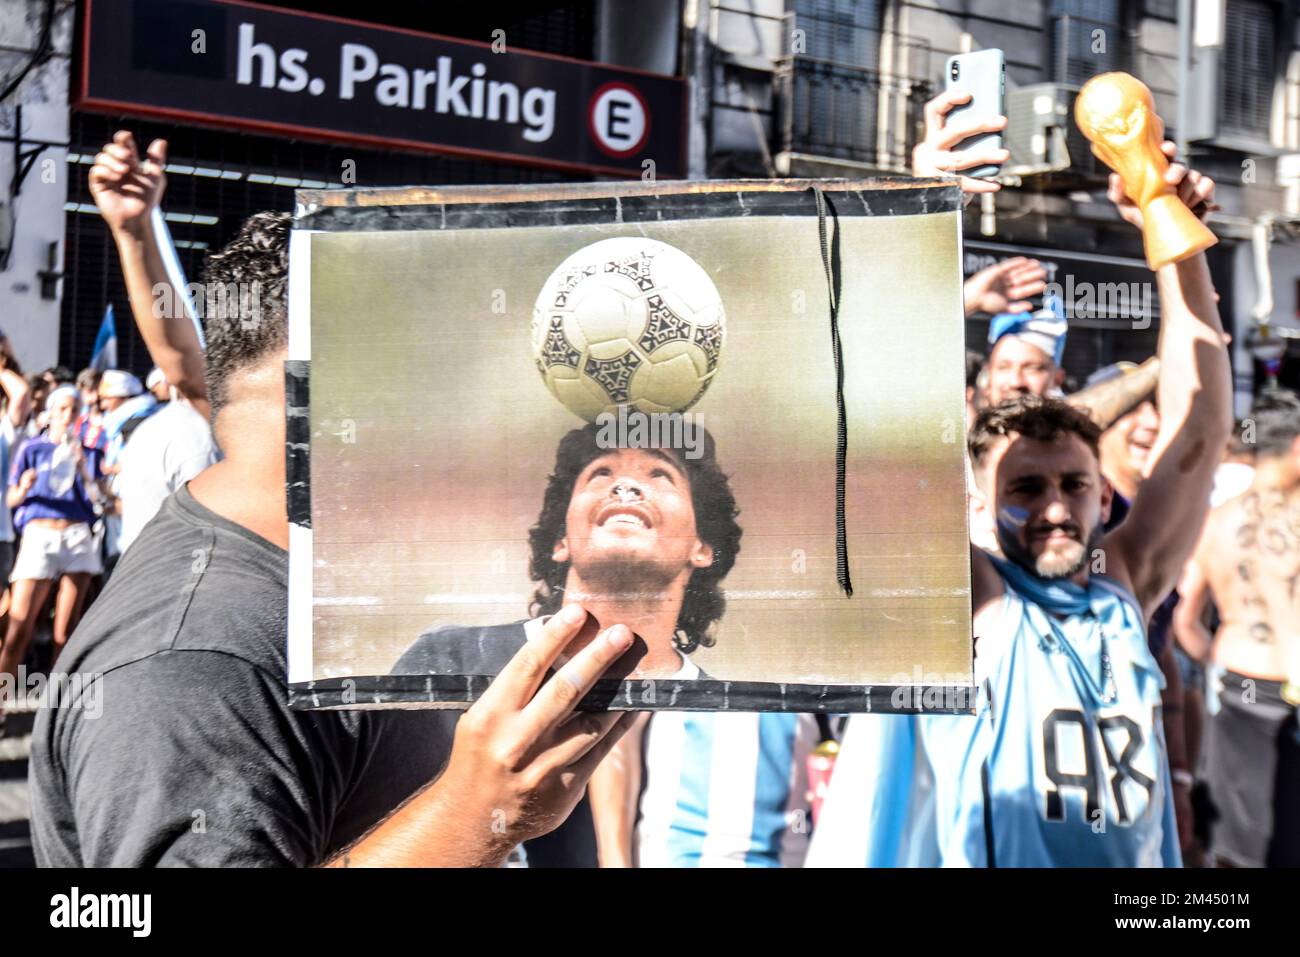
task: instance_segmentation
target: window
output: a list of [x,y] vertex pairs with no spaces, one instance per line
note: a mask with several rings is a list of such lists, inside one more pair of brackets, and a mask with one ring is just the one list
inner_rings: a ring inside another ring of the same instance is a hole
[[1171,21],[1176,21],[1177,15],[1178,0],[1144,0],[1142,13],[1146,16]]
[[1123,68],[1124,38],[1120,23],[1122,17],[1119,0],[1053,0],[1051,7],[1051,58],[1053,79],[1061,84],[1080,85],[1093,75]]
[[1220,127],[1224,132],[1268,137],[1276,71],[1276,36],[1278,28],[1275,7],[1261,0],[1227,0],[1224,45],[1222,60],[1223,74]]
[[796,0],[794,28],[802,31],[804,50],[793,57],[791,119],[794,145],[803,151],[864,161],[875,159],[877,120],[880,94],[878,12],[876,0],[857,2],[853,0]]
[[804,30],[806,56],[847,66],[875,69],[878,61],[878,27],[879,15],[877,1],[857,2],[853,0],[795,0],[795,27]]

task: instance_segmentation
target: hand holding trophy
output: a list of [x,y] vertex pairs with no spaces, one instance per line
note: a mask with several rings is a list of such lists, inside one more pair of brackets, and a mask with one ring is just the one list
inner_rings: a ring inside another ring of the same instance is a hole
[[1170,165],[1161,148],[1165,126],[1155,111],[1151,91],[1140,81],[1125,72],[1111,72],[1094,77],[1086,83],[1075,102],[1075,123],[1091,142],[1094,154],[1120,175],[1127,193],[1142,211],[1144,246],[1148,265],[1153,269],[1183,260],[1217,243],[1217,237],[1205,226],[1179,197],[1176,189],[1166,181],[1165,174]]

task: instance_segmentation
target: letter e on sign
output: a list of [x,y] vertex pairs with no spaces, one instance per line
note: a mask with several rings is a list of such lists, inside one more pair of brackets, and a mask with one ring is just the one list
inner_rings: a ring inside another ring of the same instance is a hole
[[590,102],[588,113],[590,135],[598,148],[610,157],[625,158],[634,154],[645,144],[650,128],[650,117],[647,105],[639,92],[630,85],[620,82],[610,82],[597,89]]

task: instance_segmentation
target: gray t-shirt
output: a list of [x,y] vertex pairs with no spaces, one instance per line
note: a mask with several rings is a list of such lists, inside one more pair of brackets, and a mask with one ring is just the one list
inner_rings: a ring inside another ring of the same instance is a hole
[[285,662],[287,553],[203,507],[182,487],[145,529],[60,656],[59,666],[69,674],[101,675],[77,697],[66,693],[59,708],[42,708],[35,725],[30,770],[33,845],[41,866],[317,865],[353,842],[436,775],[450,753],[456,711],[304,712],[288,708]]

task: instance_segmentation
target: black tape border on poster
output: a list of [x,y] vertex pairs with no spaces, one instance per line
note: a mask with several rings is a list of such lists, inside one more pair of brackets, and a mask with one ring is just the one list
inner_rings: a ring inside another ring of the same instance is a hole
[[310,362],[306,360],[286,360],[284,364],[286,404],[286,502],[289,523],[311,528],[310,443],[309,387]]
[[[745,712],[931,714],[964,715],[974,714],[974,686],[946,685],[819,685],[665,678],[627,680],[601,679],[577,706],[580,711],[676,710]],[[494,675],[389,675],[326,679],[290,685],[290,706],[297,709],[467,708],[484,694]]]
[[[508,202],[314,206],[300,193],[301,212],[295,219],[294,228],[335,232],[428,229],[495,228],[629,224],[715,218],[734,218],[758,216],[804,216],[816,218],[815,198],[806,189],[773,192],[741,191],[614,196],[588,196]],[[835,197],[838,217],[919,215],[962,211],[961,195],[955,185],[906,188],[837,189],[833,180],[822,186],[823,192]],[[346,196],[350,202],[356,202],[356,193]]]

